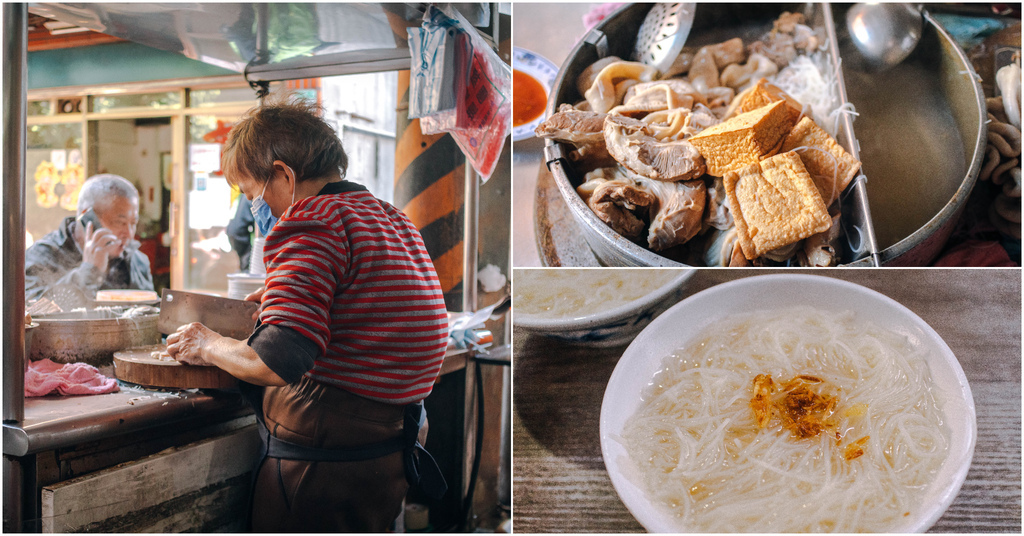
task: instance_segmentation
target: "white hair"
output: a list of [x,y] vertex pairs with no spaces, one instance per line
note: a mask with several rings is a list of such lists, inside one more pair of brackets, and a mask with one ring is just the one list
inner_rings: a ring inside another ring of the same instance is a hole
[[106,205],[112,197],[115,196],[131,200],[138,200],[139,195],[137,190],[133,184],[123,177],[113,174],[99,174],[90,177],[85,181],[79,193],[77,208],[79,213],[97,205]]

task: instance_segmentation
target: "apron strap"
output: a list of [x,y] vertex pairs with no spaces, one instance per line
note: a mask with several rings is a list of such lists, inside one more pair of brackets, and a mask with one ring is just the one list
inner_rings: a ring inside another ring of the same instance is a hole
[[435,460],[418,440],[419,431],[426,422],[426,411],[422,401],[406,406],[404,414],[404,436],[405,444],[411,446],[405,449],[404,457],[405,461],[404,466],[407,480],[411,486],[418,487],[429,497],[436,500],[440,499],[447,490],[447,484]]
[[262,411],[263,388],[240,382],[240,390],[253,406],[261,439],[262,447],[259,465],[267,457],[283,459],[316,462],[347,462],[362,461],[381,457],[404,450],[404,465],[406,478],[411,486],[418,487],[431,498],[440,499],[447,490],[447,484],[435,460],[418,441],[419,430],[426,423],[426,413],[422,401],[407,405],[404,412],[403,433],[401,437],[361,447],[338,449],[329,449],[299,445],[273,436],[266,427]]
[[406,449],[404,438],[397,438],[365,446],[340,449],[328,449],[295,444],[278,438],[270,434],[263,421],[257,420],[261,438],[267,446],[267,457],[291,460],[317,462],[347,462],[362,461],[382,457]]

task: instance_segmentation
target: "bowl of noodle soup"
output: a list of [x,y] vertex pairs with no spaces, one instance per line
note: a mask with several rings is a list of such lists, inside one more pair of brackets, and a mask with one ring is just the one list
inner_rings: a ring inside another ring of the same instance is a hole
[[740,279],[702,291],[673,306],[644,329],[626,350],[612,373],[603,400],[600,420],[601,452],[615,489],[630,512],[651,532],[922,532],[936,522],[956,496],[971,464],[977,432],[974,402],[963,369],[941,337],[916,314],[890,298],[853,283],[812,275],[769,275]]
[[605,268],[585,269],[561,268],[557,269],[516,269],[513,278],[513,320],[516,327],[571,343],[595,346],[613,346],[628,343],[657,316],[682,299],[686,283],[696,272],[692,269],[615,269]]

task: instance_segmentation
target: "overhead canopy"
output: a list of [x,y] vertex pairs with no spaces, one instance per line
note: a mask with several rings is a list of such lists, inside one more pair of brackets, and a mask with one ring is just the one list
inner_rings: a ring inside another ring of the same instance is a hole
[[[248,80],[258,82],[404,69],[409,69],[410,59],[406,28],[420,25],[426,4],[413,3],[192,3],[32,3],[29,10],[33,13],[159,49],[178,53],[209,64],[247,74]],[[457,8],[474,24],[487,25],[490,17],[489,4],[457,4]]]

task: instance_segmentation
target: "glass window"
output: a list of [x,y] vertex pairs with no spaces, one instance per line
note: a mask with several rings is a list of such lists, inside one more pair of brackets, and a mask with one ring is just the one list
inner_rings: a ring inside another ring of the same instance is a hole
[[220,149],[237,118],[233,116],[200,115],[189,117],[188,163],[186,169],[186,179],[189,186],[186,198],[187,210],[184,222],[187,239],[186,264],[184,278],[186,288],[203,291],[225,294],[228,287],[228,275],[240,272],[243,255],[248,260],[252,238],[245,233],[231,236],[227,235],[227,226],[236,213],[240,198],[238,190],[230,187],[220,172]]
[[91,111],[95,113],[104,113],[126,108],[173,109],[181,108],[181,94],[177,91],[155,93],[126,95],[95,96],[90,99]]
[[46,125],[30,125],[27,130],[26,177],[26,228],[33,241],[57,229],[65,217],[74,215],[78,199],[78,193],[85,178],[82,148],[83,123],[62,123]]
[[192,91],[190,103],[192,107],[209,107],[227,104],[248,104],[255,105],[257,101],[254,90],[247,87],[245,88],[233,88],[219,89],[197,90]]
[[48,116],[53,114],[53,103],[49,100],[28,101],[27,116]]
[[383,72],[327,77],[321,78],[321,103],[325,111],[325,118],[335,129],[341,139],[348,158],[349,166],[346,179],[365,185],[376,197],[389,202],[393,199],[395,178],[394,161],[396,142],[395,136],[397,120],[397,72]]

